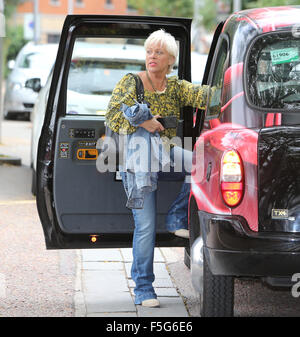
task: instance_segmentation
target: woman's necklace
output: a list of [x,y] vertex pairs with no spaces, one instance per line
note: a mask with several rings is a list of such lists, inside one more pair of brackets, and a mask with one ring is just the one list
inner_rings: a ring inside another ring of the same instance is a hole
[[[162,113],[161,108],[161,103],[160,99],[159,94],[164,92],[166,90],[166,86],[164,90],[164,91],[161,92],[156,89],[149,75],[147,70],[146,69],[146,74],[147,78],[153,89],[155,94],[155,98],[158,104],[158,113],[160,114]],[[163,85],[166,80],[166,79],[165,77],[162,83],[162,87]]]
[[[152,87],[155,93],[159,93],[164,92],[164,91],[166,88],[162,91],[157,90],[154,85],[148,73],[148,71],[146,71],[146,75],[148,80]],[[166,78],[164,78],[162,82],[161,88],[162,87],[163,87],[166,80]]]

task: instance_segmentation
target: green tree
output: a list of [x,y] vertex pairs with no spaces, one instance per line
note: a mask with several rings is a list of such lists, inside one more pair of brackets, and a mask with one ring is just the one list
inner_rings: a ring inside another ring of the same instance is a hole
[[5,43],[7,48],[6,53],[6,60],[15,59],[18,53],[27,41],[24,37],[24,31],[22,26],[18,25],[19,26],[8,26],[6,31],[6,35],[7,37]]
[[[24,45],[27,41],[24,37],[23,27],[19,25],[18,26],[10,24],[10,20],[16,10],[17,5],[22,1],[20,0],[4,0],[4,12],[6,20],[6,37],[4,40],[4,45],[3,56],[4,64],[6,65],[8,60],[15,59],[19,51]],[[6,77],[8,73],[7,67],[5,67],[4,76]]]
[[201,22],[200,23],[206,30],[210,32],[215,30],[217,23],[217,13],[216,4],[214,1],[208,0],[203,0],[203,5],[200,9]]
[[194,0],[150,0],[152,1],[146,0],[128,0],[128,5],[132,8],[136,9],[141,15],[162,16],[185,17],[193,17],[193,8]]
[[250,1],[244,0],[243,5],[244,8],[251,8],[270,7],[278,6],[293,5],[300,5],[300,0],[264,0]]
[[13,13],[14,13],[17,6],[21,1],[22,0],[4,0],[4,13],[6,18],[10,18]]

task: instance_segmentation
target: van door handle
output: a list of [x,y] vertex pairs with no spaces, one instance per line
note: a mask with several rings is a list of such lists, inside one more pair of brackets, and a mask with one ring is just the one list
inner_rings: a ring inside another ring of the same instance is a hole
[[207,182],[209,182],[211,174],[212,168],[212,162],[209,162],[207,167],[207,171],[206,178]]
[[98,156],[98,152],[97,149],[78,149],[77,152],[77,159],[80,160],[96,160]]

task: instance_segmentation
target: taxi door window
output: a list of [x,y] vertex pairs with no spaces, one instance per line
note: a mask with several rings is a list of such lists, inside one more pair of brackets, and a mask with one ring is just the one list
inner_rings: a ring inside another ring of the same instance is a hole
[[226,68],[228,57],[228,47],[227,42],[224,38],[219,49],[216,59],[215,67],[211,84],[210,93],[210,97],[209,102],[206,113],[206,118],[209,119],[218,117],[220,113],[222,88],[223,84],[224,75]]
[[145,69],[143,40],[139,40],[135,43],[128,44],[126,39],[119,39],[112,43],[108,43],[106,38],[91,38],[84,41],[80,40],[75,40],[69,72],[67,88],[67,114],[92,115],[105,115],[106,110],[112,91],[119,80],[128,72],[138,72]]
[[[145,70],[145,54],[144,43],[145,39],[134,39],[118,38],[114,39],[98,38],[88,38],[84,40],[81,38],[75,40],[69,71],[67,86],[67,106],[66,115],[97,115],[104,116],[109,102],[112,91],[120,79],[128,73],[137,73]],[[170,75],[177,75],[177,70]]]

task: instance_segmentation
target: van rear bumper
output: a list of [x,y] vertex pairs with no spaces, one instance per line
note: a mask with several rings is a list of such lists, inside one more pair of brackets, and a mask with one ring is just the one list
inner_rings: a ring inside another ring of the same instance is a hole
[[203,239],[203,250],[209,266],[212,273],[216,275],[249,276],[259,276],[290,277],[296,273],[300,273],[300,233],[254,232],[250,230],[245,219],[239,216],[224,216],[206,213],[199,210],[200,229]]

